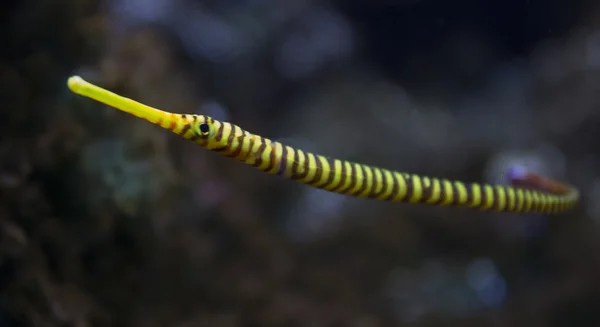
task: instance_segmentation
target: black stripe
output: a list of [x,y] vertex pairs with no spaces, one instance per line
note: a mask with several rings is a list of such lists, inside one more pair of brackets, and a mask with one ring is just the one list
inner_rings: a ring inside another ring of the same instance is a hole
[[223,133],[225,125],[223,124],[225,123],[221,123],[219,128],[216,133],[215,138],[215,139],[217,142],[222,140]]
[[[346,161],[340,161],[341,163],[341,167],[340,184],[335,187],[332,191],[332,192],[341,193],[344,191],[344,186],[349,173],[348,169],[347,168]],[[349,162],[349,164],[351,168],[351,164]]]
[[485,190],[485,187],[482,183],[480,186],[479,184],[480,190],[480,202],[478,206],[476,207],[482,208],[485,206],[487,199],[487,194]]
[[265,142],[263,137],[259,136],[258,136],[260,144],[258,149],[256,153],[252,154],[256,156],[255,164],[254,165],[255,167],[259,167],[262,163],[263,161],[262,156],[267,146],[266,142]]
[[[372,190],[373,185],[371,179],[370,181],[367,173],[367,169],[368,169],[366,165],[360,164],[362,165],[360,165],[363,176],[363,184],[360,189],[356,194],[357,196],[366,192],[370,193]],[[369,187],[369,181],[371,184]]]
[[[270,143],[268,146],[271,148],[271,152],[268,160],[269,160],[268,164],[265,170],[265,171],[269,172],[270,171],[274,168],[275,165],[277,160],[276,155],[276,148],[274,143]],[[263,138],[263,142],[267,140]]]
[[369,192],[368,197],[373,198],[374,198],[378,197],[381,193],[385,191],[385,183],[382,182],[382,186],[378,193],[376,190],[377,190],[377,173],[378,171],[381,176],[383,181],[385,177],[380,169],[375,167],[371,167],[373,181],[372,182],[372,189],[370,193]]
[[293,180],[294,179],[300,179],[299,166],[300,155],[299,151],[301,151],[301,150],[293,148],[292,148],[294,160],[292,162],[292,172],[291,172]]
[[256,164],[257,159],[256,157],[256,153],[253,153],[253,150],[255,141],[255,137],[250,137],[249,140],[249,145],[248,149],[246,153],[242,153],[240,150],[240,154],[243,155],[244,160],[248,158],[250,155],[255,156],[255,162],[254,166],[258,166]]
[[[354,183],[351,188],[348,189],[349,195],[354,196],[355,196],[359,194],[363,191],[366,184],[365,182],[364,175],[364,170],[362,164],[358,164],[353,165],[354,170],[353,174],[354,178]],[[356,191],[352,192],[351,190],[357,185],[359,185],[358,180],[358,173],[359,169],[362,172],[363,176],[363,183]],[[358,167],[358,169],[355,168]]]
[[[234,138],[235,138],[236,132],[236,125],[231,125],[230,123],[230,134],[228,135],[227,144],[227,145],[232,146]],[[225,124],[229,124],[227,123],[222,123]],[[241,146],[241,143],[240,144]]]
[[224,146],[212,149],[212,151],[219,152],[223,152],[230,149],[231,147],[228,145],[226,145]]
[[180,133],[181,135],[185,135],[191,127],[191,124],[189,123],[187,123],[183,128],[181,132]]
[[400,189],[399,184],[396,179],[394,172],[388,171],[390,174],[392,178],[392,191],[388,197],[384,200],[393,200],[399,193]]
[[336,160],[331,158],[326,157],[328,163],[330,167],[330,169],[328,177],[326,181],[321,186],[322,189],[331,185],[337,173],[336,167],[335,162],[336,164]]
[[260,142],[260,143],[259,147],[255,153],[252,153],[252,155],[256,158],[254,166],[259,167],[263,162],[262,156],[264,153],[266,149],[267,145],[263,138],[260,136],[255,136],[258,137],[258,142]]
[[304,157],[304,162],[302,166],[304,169],[304,171],[303,172],[298,174],[296,178],[300,180],[303,179],[308,175],[309,171],[309,166],[310,162],[309,158],[308,153],[303,151],[304,150],[297,149],[298,153],[298,158],[300,158],[300,154],[302,153]]
[[354,188],[357,183],[357,174],[355,168],[355,164],[353,163],[349,163],[350,170],[349,170],[348,174],[350,178],[350,182],[348,186],[344,188],[343,186],[340,190],[340,192],[347,193]]
[[472,184],[470,184],[468,185],[463,183],[464,187],[466,191],[467,197],[466,195],[466,200],[465,205],[470,205],[473,201],[473,195],[472,188]]
[[440,189],[439,194],[439,196],[437,200],[431,203],[432,204],[438,204],[442,203],[445,199],[446,197],[446,193],[444,192],[444,188],[442,182],[439,178],[431,178],[432,188],[432,194],[434,185],[438,185]]
[[279,161],[279,168],[277,172],[278,175],[283,176],[285,175],[285,173],[287,166],[287,148],[286,146],[282,144],[281,146],[282,148],[282,152],[281,157]]
[[450,185],[451,185],[452,195],[452,202],[449,204],[451,205],[460,203],[459,202],[459,192],[457,186],[454,181],[449,181]]
[[[243,150],[243,145],[245,138],[245,136],[241,135],[238,138],[238,144],[236,148],[234,149],[233,150],[230,156],[234,158],[236,158],[240,155],[242,150]],[[250,147],[253,143],[252,138],[250,138],[249,145],[250,143]],[[239,160],[243,160],[247,157],[245,156],[242,158],[238,158]],[[232,149],[233,147],[233,141],[232,144]],[[251,151],[251,147],[250,150],[248,151]]]
[[307,184],[312,184],[316,183],[321,179],[322,173],[322,164],[320,158],[320,156],[318,155],[313,154],[312,156],[313,156],[315,160],[315,164],[316,168],[315,173],[312,179],[307,182]]
[[432,204],[440,204],[444,202],[446,198],[447,194],[444,190],[443,180],[442,180],[438,178],[432,178],[432,188],[435,182],[439,186],[440,190],[439,196],[436,201],[431,203]]
[[428,177],[429,181],[429,185],[426,187],[425,188],[424,182],[425,178],[421,178],[421,188],[422,192],[421,193],[421,202],[424,202],[428,200],[432,197],[433,193],[433,179]]

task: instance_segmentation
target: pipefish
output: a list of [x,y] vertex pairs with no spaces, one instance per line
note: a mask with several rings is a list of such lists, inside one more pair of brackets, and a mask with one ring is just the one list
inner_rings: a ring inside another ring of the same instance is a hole
[[78,76],[71,76],[67,83],[71,91],[148,121],[196,143],[204,148],[245,163],[268,173],[288,178],[310,186],[345,195],[391,201],[472,208],[502,212],[524,213],[531,212],[547,214],[561,214],[575,206],[579,198],[579,192],[575,187],[537,174],[521,167],[514,167],[510,173],[512,180],[511,185],[495,185],[484,183],[470,183],[442,178],[430,177],[385,169],[311,153],[285,145],[245,130],[234,124],[217,120],[205,115],[171,113],[151,107],[119,95],[88,82]]

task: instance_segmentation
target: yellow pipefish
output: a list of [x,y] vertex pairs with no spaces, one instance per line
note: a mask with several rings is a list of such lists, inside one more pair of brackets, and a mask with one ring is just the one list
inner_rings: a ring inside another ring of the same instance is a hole
[[156,124],[200,145],[205,148],[246,163],[266,172],[283,176],[311,186],[342,194],[374,199],[415,203],[424,203],[447,206],[467,207],[507,212],[534,212],[550,214],[559,214],[573,207],[578,202],[579,192],[573,187],[535,174],[521,169],[514,176],[513,186],[470,183],[430,177],[426,177],[374,167],[358,163],[326,157],[290,147],[244,130],[238,126],[227,122],[222,122],[205,115],[183,114],[176,114],[160,110],[121,96],[85,81],[80,76],[71,76],[68,81],[69,88],[75,93],[95,100]]

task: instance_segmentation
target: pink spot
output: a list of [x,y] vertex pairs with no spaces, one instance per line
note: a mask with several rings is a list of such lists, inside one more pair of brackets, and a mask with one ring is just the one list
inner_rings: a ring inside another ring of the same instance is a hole
[[529,173],[528,169],[524,166],[520,165],[513,165],[513,166],[509,168],[507,174],[511,184],[516,184],[524,182],[529,174]]

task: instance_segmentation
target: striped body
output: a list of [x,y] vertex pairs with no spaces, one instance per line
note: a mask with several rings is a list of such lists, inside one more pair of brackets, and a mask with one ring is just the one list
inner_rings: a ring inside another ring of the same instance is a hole
[[534,212],[552,214],[562,213],[575,205],[578,199],[578,190],[564,184],[530,173],[523,174],[515,182],[532,186],[532,188],[471,183],[426,177],[369,166],[362,164],[327,157],[296,149],[251,133],[234,124],[218,121],[203,115],[174,114],[153,108],[123,97],[84,81],[78,77],[71,77],[68,84],[73,92],[89,97],[158,125],[198,144],[205,148],[246,163],[268,173],[283,176],[317,188],[352,196],[382,200],[477,208],[487,210],[518,212]]

